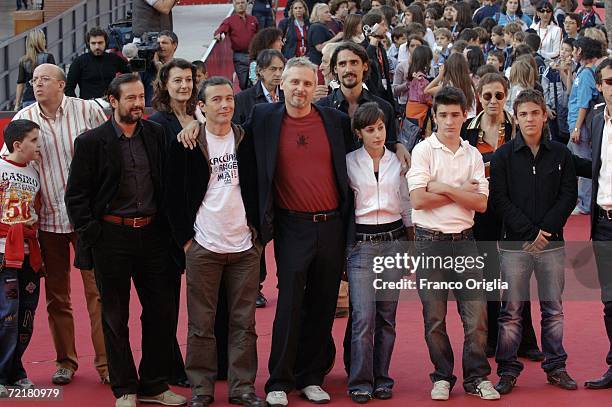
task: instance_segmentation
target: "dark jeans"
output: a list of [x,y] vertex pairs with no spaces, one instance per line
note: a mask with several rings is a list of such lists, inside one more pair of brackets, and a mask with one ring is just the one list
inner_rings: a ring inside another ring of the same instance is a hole
[[248,250],[237,253],[221,254],[212,252],[201,246],[194,240],[186,253],[186,267],[188,323],[186,370],[194,395],[214,396],[214,384],[217,374],[216,338],[214,331],[219,289],[222,280],[225,286],[229,318],[228,345],[228,384],[230,398],[254,392],[254,385],[257,369],[257,357],[255,323],[255,303],[258,291],[258,269],[261,247],[257,243]]
[[[432,382],[443,380],[450,382],[453,387],[457,377],[453,375],[454,363],[454,354],[446,330],[445,318],[446,318],[449,289],[434,290],[421,288],[420,283],[422,279],[432,282],[460,282],[465,285],[467,279],[482,280],[483,271],[475,267],[467,268],[460,273],[453,270],[441,269],[436,266],[427,269],[419,268],[416,274],[419,295],[422,303],[425,328],[425,337],[431,359],[435,369],[430,375]],[[487,327],[486,300],[483,291],[464,289],[453,289],[464,330],[464,340],[462,360],[464,388],[469,389],[486,379],[491,370],[486,355]],[[440,235],[424,228],[416,227],[415,246],[418,253],[427,256],[437,256],[457,258],[459,256],[471,256],[475,258],[479,255],[471,230],[452,235]]]
[[592,237],[596,262],[598,269],[598,273],[601,289],[602,300],[604,307],[604,322],[607,334],[610,344],[609,350],[606,358],[606,362],[609,366],[610,371],[612,371],[612,221],[600,216],[596,222]]
[[265,386],[266,393],[273,391],[283,391],[288,392],[295,388],[301,389],[309,385],[321,385],[329,367],[329,358],[332,353],[330,341],[338,293],[345,255],[345,233],[342,220],[337,218],[317,223],[299,218],[277,211],[275,217],[275,235],[274,242],[278,281],[278,300],[273,328],[272,343],[269,362],[270,377]]
[[[22,361],[22,357],[32,337],[35,312],[38,304],[40,289],[40,274],[33,271],[29,264],[28,256],[25,256],[22,270],[4,267],[0,269],[0,385],[10,385],[19,380],[27,377]],[[0,264],[3,264],[3,255],[0,253]]]
[[500,250],[500,264],[502,281],[507,282],[509,287],[503,294],[503,301],[499,319],[499,334],[496,354],[497,370],[498,375],[509,375],[518,377],[523,368],[523,364],[518,359],[517,354],[522,335],[521,318],[525,298],[529,298],[529,284],[531,276],[534,273],[538,284],[538,291],[542,316],[542,347],[545,357],[541,367],[547,372],[552,372],[561,368],[565,368],[567,356],[562,344],[563,336],[563,312],[561,299],[564,285],[564,271],[565,249],[561,247],[547,250],[533,254],[518,250]]
[[268,27],[275,27],[275,19],[273,15],[271,10],[265,13],[261,13],[253,12],[253,16],[257,18],[259,27],[259,30],[261,30]]
[[174,339],[171,344],[172,360],[169,379],[170,383],[176,383],[187,379],[182,353],[176,336],[178,325],[180,306],[180,298],[182,274],[172,262],[168,270],[168,284],[171,289],[171,294],[173,297],[173,310],[172,331],[174,335]]
[[[97,283],[102,303],[102,319],[105,343],[107,352],[111,385],[114,395],[118,398],[126,394],[157,395],[168,389],[167,380],[172,360],[173,324],[174,317],[173,288],[168,286],[167,266],[168,246],[167,233],[155,222],[140,228],[135,228],[102,222],[102,234],[93,248],[94,265]],[[142,308],[141,318],[142,330],[142,356],[137,374],[130,345],[128,327],[131,280],[133,280]]]
[[348,251],[347,271],[349,282],[350,298],[352,299],[351,322],[351,361],[348,387],[350,391],[358,391],[371,393],[378,388],[393,388],[394,381],[389,374],[389,369],[396,336],[396,314],[399,291],[378,293],[374,286],[374,280],[381,277],[385,282],[401,280],[402,273],[395,270],[390,270],[381,275],[373,273],[372,266],[372,259],[376,256],[392,256],[404,250],[398,241],[390,242],[358,242]]
[[239,52],[233,51],[233,61],[235,72],[237,76],[239,82],[239,86],[241,90],[246,90],[249,86],[249,67],[250,63],[248,53]]

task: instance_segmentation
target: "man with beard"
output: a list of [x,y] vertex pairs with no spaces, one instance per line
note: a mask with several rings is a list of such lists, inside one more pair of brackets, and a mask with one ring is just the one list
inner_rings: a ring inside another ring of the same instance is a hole
[[131,70],[127,62],[116,54],[105,52],[108,42],[108,34],[99,27],[95,27],[86,33],[86,41],[89,51],[81,55],[74,60],[70,66],[67,79],[65,95],[75,97],[76,95],[75,90],[78,84],[80,98],[85,99],[102,98],[108,86],[117,73],[129,73]]
[[[166,271],[168,243],[168,230],[163,214],[163,180],[166,144],[162,127],[142,118],[144,111],[144,87],[137,74],[124,74],[114,78],[109,87],[109,101],[113,109],[112,118],[99,127],[81,134],[75,141],[75,151],[68,178],[65,201],[70,220],[84,245],[92,248],[95,273],[102,304],[102,325],[109,358],[110,381],[117,407],[136,406],[136,400],[167,405],[181,405],[187,402],[185,398],[170,391],[166,379],[170,367],[173,336],[172,325],[172,297],[168,289]],[[142,306],[142,357],[137,375],[130,346],[128,326],[131,280],[132,278]]]

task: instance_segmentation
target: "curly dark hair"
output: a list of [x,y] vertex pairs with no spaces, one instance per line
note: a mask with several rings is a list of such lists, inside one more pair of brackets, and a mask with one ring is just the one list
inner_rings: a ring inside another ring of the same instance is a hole
[[269,27],[261,30],[253,37],[249,46],[249,58],[251,61],[255,61],[258,55],[262,50],[271,48],[272,44],[278,40],[283,38],[283,32],[279,29],[275,27]]
[[196,69],[194,65],[184,59],[172,59],[160,68],[156,79],[153,84],[154,90],[154,95],[152,101],[152,105],[155,110],[163,112],[171,113],[172,111],[170,96],[167,87],[170,72],[172,68],[186,69],[190,69],[192,73],[192,77],[194,81],[191,94],[186,106],[186,112],[189,116],[194,114],[197,101],[197,96],[198,90],[195,85]]

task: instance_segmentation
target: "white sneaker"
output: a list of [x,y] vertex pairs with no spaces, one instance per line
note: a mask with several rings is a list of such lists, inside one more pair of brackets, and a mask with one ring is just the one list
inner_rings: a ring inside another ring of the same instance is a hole
[[126,394],[116,399],[115,407],[136,407],[136,394]]
[[330,402],[330,397],[328,393],[323,390],[320,386],[315,385],[311,385],[301,389],[301,394],[311,402],[317,404],[325,404]]
[[12,384],[22,389],[33,389],[35,386],[33,382],[27,378],[23,378]]
[[9,395],[8,390],[5,386],[0,384],[0,398],[7,398]]
[[443,380],[435,381],[431,392],[431,400],[448,400],[450,391],[450,382]]
[[287,406],[288,404],[287,394],[283,391],[272,391],[267,394],[266,399],[266,403],[271,407]]
[[500,395],[498,391],[494,387],[491,381],[485,380],[477,385],[475,391],[477,392],[469,394],[477,395],[484,400],[496,400],[500,399]]

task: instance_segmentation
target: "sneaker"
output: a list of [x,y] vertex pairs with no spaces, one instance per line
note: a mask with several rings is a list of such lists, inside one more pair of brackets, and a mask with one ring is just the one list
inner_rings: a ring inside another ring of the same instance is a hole
[[431,392],[431,400],[448,400],[450,392],[450,382],[443,380],[435,381]]
[[559,369],[547,374],[547,381],[551,384],[567,390],[577,390],[577,384],[568,374],[565,369]]
[[74,375],[74,371],[70,369],[66,368],[58,368],[52,377],[52,383],[60,385],[70,384],[72,380]]
[[8,390],[5,386],[0,384],[0,398],[7,398],[9,395]]
[[288,404],[287,394],[283,391],[272,391],[267,394],[266,399],[267,404],[271,407],[274,407],[287,406]]
[[361,391],[351,391],[349,394],[352,401],[359,404],[364,404],[368,402],[369,402],[372,397],[369,392]]
[[500,399],[500,395],[493,385],[489,380],[484,380],[477,385],[476,385],[472,391],[466,392],[471,395],[475,395],[479,396],[482,400],[496,400]]
[[380,387],[380,388],[375,389],[373,393],[373,397],[380,400],[387,400],[392,398],[393,394],[392,389],[384,387]]
[[510,375],[501,375],[499,382],[495,385],[495,389],[501,394],[509,394],[513,389],[516,383],[517,378]]
[[134,394],[126,394],[116,399],[115,407],[136,407],[136,395]]
[[151,403],[160,404],[168,406],[180,406],[186,404],[187,400],[186,398],[171,391],[171,390],[167,390],[162,393],[155,396],[138,396],[138,401],[145,403]]
[[23,378],[13,383],[13,385],[18,387],[22,389],[33,389],[35,386],[33,382],[26,377],[27,378]]
[[311,402],[317,404],[325,404],[330,402],[330,397],[328,393],[323,390],[320,386],[316,385],[311,385],[301,389],[302,396],[309,400]]

